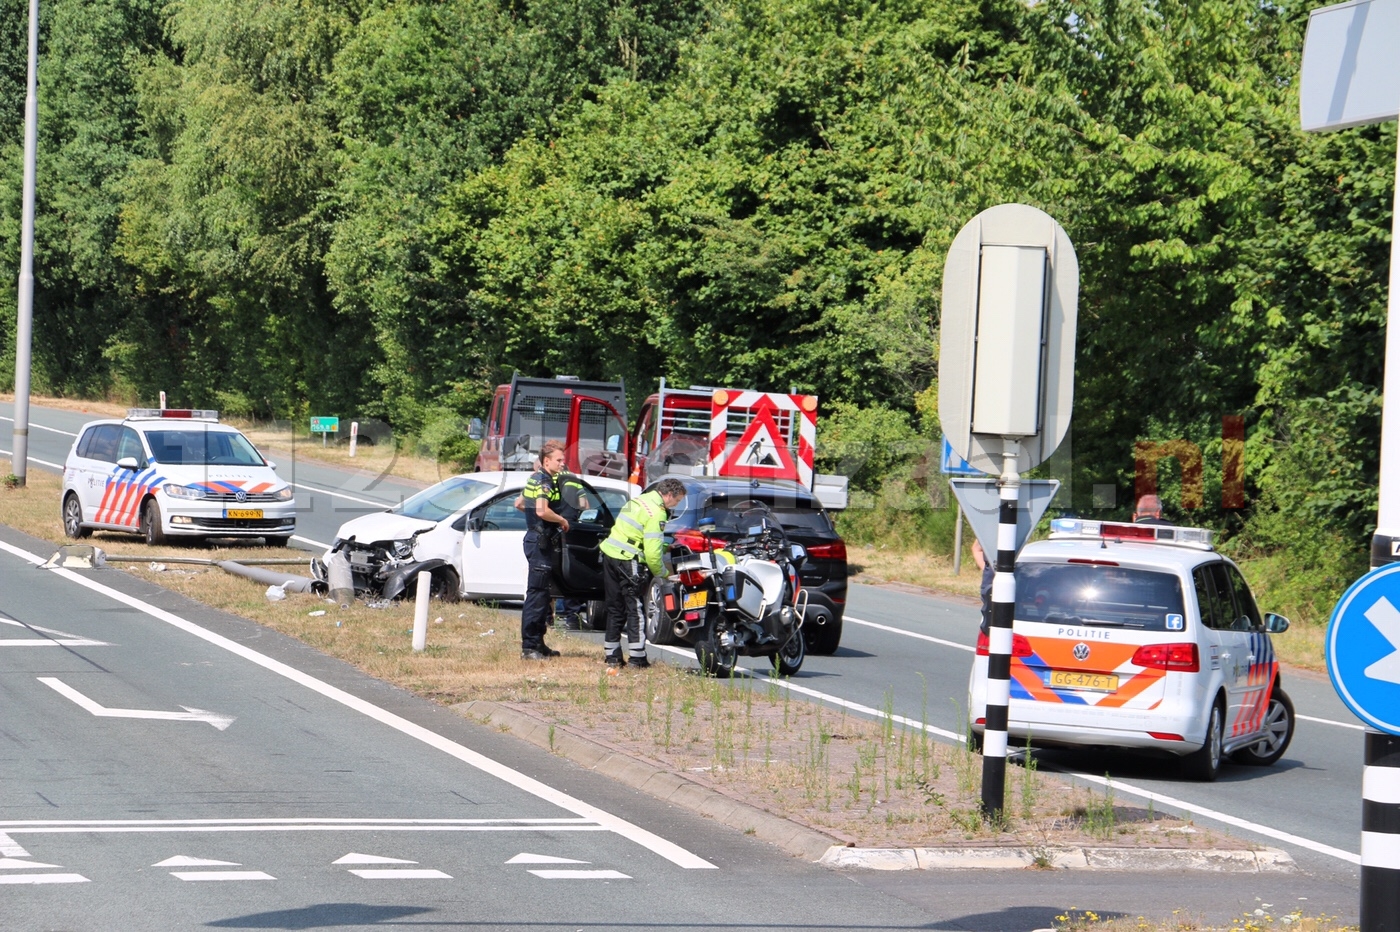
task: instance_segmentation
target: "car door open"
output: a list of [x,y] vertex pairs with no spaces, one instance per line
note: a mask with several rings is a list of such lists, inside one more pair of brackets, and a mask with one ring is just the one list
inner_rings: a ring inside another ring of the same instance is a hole
[[601,557],[599,546],[610,533],[615,517],[602,495],[584,480],[573,477],[561,494],[578,496],[575,500],[565,503],[577,509],[580,515],[561,536],[561,545],[553,553],[554,572],[553,577],[554,587],[560,594],[576,598],[603,599],[603,581]]

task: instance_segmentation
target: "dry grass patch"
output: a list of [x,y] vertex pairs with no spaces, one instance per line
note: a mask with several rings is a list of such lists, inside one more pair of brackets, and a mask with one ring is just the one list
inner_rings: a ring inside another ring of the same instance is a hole
[[1298,909],[1286,910],[1261,901],[1259,906],[1224,924],[1206,922],[1184,910],[1174,910],[1170,918],[1158,922],[1144,917],[1103,917],[1091,910],[1071,909],[1055,918],[1054,932],[1270,932],[1275,929],[1291,932],[1354,932],[1357,927],[1344,924],[1334,917],[1324,915],[1308,916]]

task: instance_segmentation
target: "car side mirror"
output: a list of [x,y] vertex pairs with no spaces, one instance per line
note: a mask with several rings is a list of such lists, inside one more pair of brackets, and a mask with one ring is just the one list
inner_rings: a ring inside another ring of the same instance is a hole
[[799,544],[790,544],[789,549],[790,557],[793,563],[797,564],[801,564],[806,558],[807,553],[805,547]]
[[1290,624],[1290,620],[1281,615],[1270,612],[1265,615],[1265,630],[1272,634],[1281,633],[1289,629]]
[[265,460],[266,465],[269,469],[276,470],[277,466],[275,462],[270,460]]
[[596,508],[591,508],[581,512],[577,520],[581,524],[592,524],[597,523],[600,511]]
[[483,424],[481,418],[472,418],[468,425],[467,436],[474,441],[480,441],[484,435]]
[[139,469],[138,461],[133,457],[127,456],[117,460],[116,465],[120,468],[135,471]]
[[484,516],[478,513],[475,513],[467,516],[466,515],[465,524],[466,529],[474,532],[481,531],[484,526]]

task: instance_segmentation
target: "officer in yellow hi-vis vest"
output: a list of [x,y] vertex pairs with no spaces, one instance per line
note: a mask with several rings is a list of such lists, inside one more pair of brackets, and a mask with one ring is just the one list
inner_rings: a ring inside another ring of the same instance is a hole
[[604,639],[605,663],[610,667],[621,667],[624,663],[621,651],[621,639],[625,623],[631,665],[640,669],[649,666],[639,597],[646,584],[641,563],[655,576],[665,576],[663,532],[668,511],[678,506],[685,496],[685,488],[678,479],[668,478],[662,480],[651,490],[629,501],[618,516],[609,536],[600,546],[603,562],[607,625]]

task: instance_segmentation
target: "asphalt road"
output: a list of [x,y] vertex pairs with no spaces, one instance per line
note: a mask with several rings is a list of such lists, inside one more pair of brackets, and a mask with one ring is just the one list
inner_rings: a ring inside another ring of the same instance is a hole
[[[1290,851],[1320,888],[1312,891],[1298,878],[1278,888],[1265,878],[1245,884],[1195,880],[1181,885],[1156,880],[1146,888],[1113,880],[1058,877],[1054,884],[1020,878],[1010,887],[997,889],[1015,915],[986,908],[986,886],[967,875],[953,875],[932,904],[927,875],[883,875],[858,881],[865,888],[878,887],[960,925],[934,925],[938,928],[1033,928],[1046,896],[1086,889],[1081,908],[1095,895],[1098,910],[1144,911],[1160,892],[1163,908],[1234,909],[1259,897],[1259,903],[1309,894],[1331,914],[1355,915],[1360,821],[1361,730],[1324,678],[1288,671],[1284,679],[1301,719],[1289,754],[1274,768],[1227,767],[1218,783],[1207,785],[1177,781],[1173,768],[1153,759],[1061,752],[1039,754],[1042,768],[1063,770],[1101,786],[1108,773],[1118,803],[1152,804]],[[976,610],[972,605],[889,588],[852,586],[842,649],[833,657],[810,657],[790,686],[796,693],[872,716],[889,707],[911,727],[925,727],[952,741],[961,733]],[[279,464],[279,471],[298,487],[300,543],[318,551],[349,516],[412,493],[408,484],[341,472],[306,460]],[[32,408],[31,469],[60,466],[77,429],[90,416]],[[1072,896],[1055,900],[1057,910],[1076,905]],[[953,890],[967,891],[962,910]],[[0,405],[0,423],[13,412]],[[179,722],[166,727],[194,728],[195,724]],[[8,437],[0,432],[0,448],[8,448]],[[767,663],[753,666],[760,678]],[[1131,900],[1114,903],[1127,890]]]

